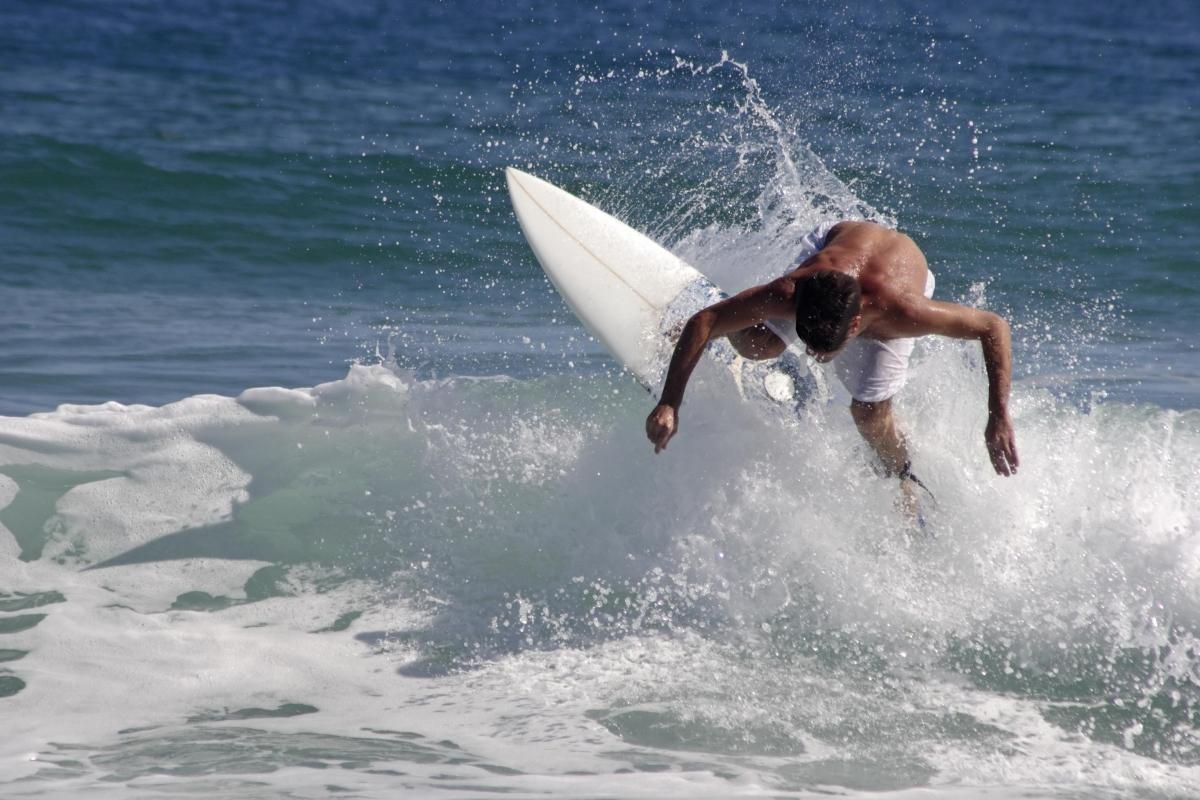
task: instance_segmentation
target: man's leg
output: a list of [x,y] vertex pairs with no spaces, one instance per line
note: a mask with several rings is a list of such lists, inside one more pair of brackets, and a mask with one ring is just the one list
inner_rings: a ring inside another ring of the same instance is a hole
[[865,402],[853,399],[850,408],[851,414],[862,437],[874,450],[888,474],[900,477],[901,501],[903,509],[915,520],[920,516],[913,480],[904,480],[909,459],[906,440],[896,427],[890,398],[879,402]]
[[908,454],[906,441],[896,428],[892,410],[891,399],[877,402],[865,402],[853,399],[850,408],[851,414],[862,437],[872,448],[889,474],[898,475],[908,461]]
[[754,360],[760,360],[778,357],[787,347],[786,343],[775,334],[764,324],[760,324],[740,330],[728,335],[728,339],[737,352],[744,357]]

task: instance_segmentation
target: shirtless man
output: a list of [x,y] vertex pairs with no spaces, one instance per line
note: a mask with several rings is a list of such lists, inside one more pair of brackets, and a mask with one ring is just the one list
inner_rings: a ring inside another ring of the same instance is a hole
[[935,283],[921,251],[910,237],[871,222],[848,221],[832,226],[824,236],[814,232],[807,244],[817,249],[788,274],[698,311],[684,326],[670,363],[660,401],[647,418],[646,431],[658,454],[678,430],[678,413],[686,385],[707,343],[724,335],[744,358],[765,359],[779,356],[788,345],[764,324],[767,319],[784,321],[806,345],[809,356],[822,363],[834,360],[838,376],[853,398],[849,409],[861,435],[878,456],[888,474],[900,477],[907,496],[911,489],[910,461],[904,436],[896,428],[890,399],[903,385],[915,337],[933,334],[980,341],[988,377],[988,420],[983,437],[994,469],[1001,475],[1014,475],[1019,464],[1012,425],[1008,412],[1011,366],[1010,332],[1006,321],[994,313],[930,299]]

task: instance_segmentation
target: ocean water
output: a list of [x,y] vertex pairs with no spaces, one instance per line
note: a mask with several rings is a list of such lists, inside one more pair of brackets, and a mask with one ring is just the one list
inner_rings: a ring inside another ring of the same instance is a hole
[[[0,5],[0,753],[0,797],[601,797],[1188,798],[1200,796],[1200,295],[1200,12],[1193,3],[797,4],[431,4],[350,2],[6,3]],[[699,373],[670,450],[654,458],[641,430],[649,399],[581,328],[544,279],[512,216],[502,177],[509,164],[557,182],[640,228],[733,290],[782,271],[811,227],[844,216],[883,219],[914,235],[938,276],[938,296],[1003,312],[1014,327],[1013,411],[1023,468],[1012,480],[992,475],[981,440],[986,382],[976,347],[943,339],[923,342],[897,406],[921,474],[937,497],[928,538],[909,531],[890,482],[875,475],[839,398],[784,423],[732,393],[716,368]]]

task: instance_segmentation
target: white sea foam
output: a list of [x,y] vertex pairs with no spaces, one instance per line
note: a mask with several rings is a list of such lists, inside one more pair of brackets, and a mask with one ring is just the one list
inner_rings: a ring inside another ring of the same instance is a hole
[[[3,615],[46,614],[35,626],[2,636],[2,647],[30,652],[5,666],[27,686],[2,701],[9,716],[3,767],[7,794],[73,791],[109,774],[144,786],[217,780],[231,796],[252,790],[231,776],[246,771],[279,787],[353,786],[371,795],[401,784],[424,790],[455,777],[466,795],[499,786],[525,794],[706,795],[805,792],[830,784],[861,790],[947,785],[1016,786],[1051,796],[1055,784],[1185,795],[1200,785],[1189,761],[1197,586],[1197,414],[1103,405],[1085,411],[1019,385],[1013,402],[1024,467],[1015,480],[991,476],[982,444],[983,380],[968,348],[949,344],[925,348],[900,406],[923,476],[939,498],[932,541],[909,541],[891,483],[874,475],[839,403],[782,432],[703,380],[690,395],[679,437],[656,459],[638,432],[644,397],[621,381],[419,381],[386,366],[353,367],[346,379],[309,390],[252,389],[238,398],[195,397],[164,407],[72,407],[0,424],[6,548],[0,585],[11,596],[58,591],[65,599]],[[313,765],[347,764],[334,780]],[[406,772],[387,780],[369,769]]]

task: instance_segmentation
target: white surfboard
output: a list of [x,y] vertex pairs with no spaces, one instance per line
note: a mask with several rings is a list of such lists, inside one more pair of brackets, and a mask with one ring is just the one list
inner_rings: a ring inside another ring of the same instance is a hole
[[[644,235],[619,220],[550,183],[511,167],[505,170],[509,192],[518,221],[539,263],[573,312],[620,363],[650,392],[657,397],[679,328],[693,313],[727,296],[704,275]],[[743,360],[724,338],[711,343],[706,353],[727,367],[742,397],[761,399],[795,410],[815,397],[827,395],[822,380],[808,368],[808,357],[793,347],[778,358],[767,362]]]

